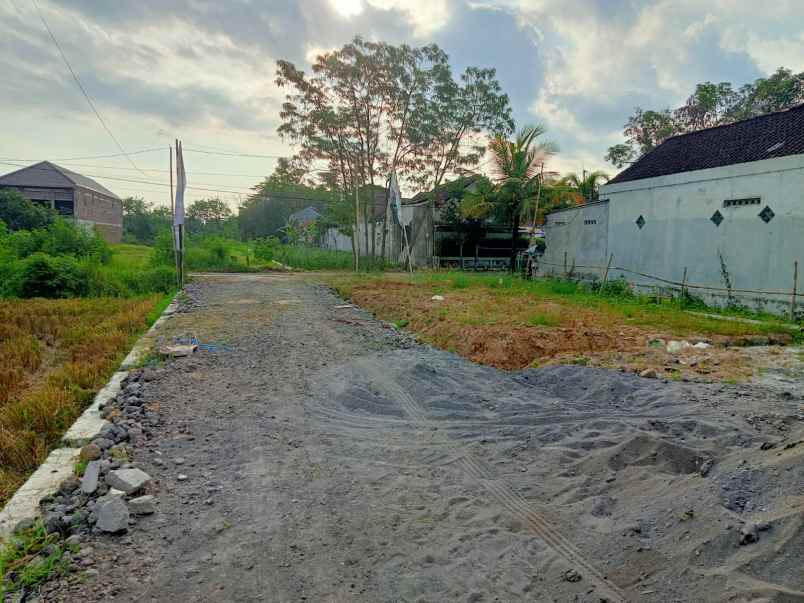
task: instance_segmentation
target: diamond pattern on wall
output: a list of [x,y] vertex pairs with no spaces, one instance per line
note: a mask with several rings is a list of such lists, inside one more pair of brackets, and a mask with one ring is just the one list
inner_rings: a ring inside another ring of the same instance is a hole
[[717,226],[719,226],[724,219],[724,218],[720,211],[716,210],[714,214],[711,216],[710,220]]
[[775,214],[772,209],[768,205],[757,215],[766,223],[768,223],[774,218]]
[[646,222],[643,216],[641,215],[637,218],[636,223],[636,225],[641,229],[643,228]]

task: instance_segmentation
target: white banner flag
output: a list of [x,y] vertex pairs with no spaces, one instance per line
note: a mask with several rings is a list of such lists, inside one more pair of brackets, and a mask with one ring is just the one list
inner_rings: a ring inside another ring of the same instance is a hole
[[396,174],[392,173],[390,184],[390,203],[398,224],[402,224],[401,215],[401,193],[397,179]]
[[180,226],[184,224],[185,217],[184,198],[186,187],[186,177],[183,160],[182,147],[180,142],[176,140],[176,171],[177,181],[174,212],[174,226]]

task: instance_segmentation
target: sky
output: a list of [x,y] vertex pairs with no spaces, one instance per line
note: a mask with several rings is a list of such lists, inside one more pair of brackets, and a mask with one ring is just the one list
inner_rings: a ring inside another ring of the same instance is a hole
[[[356,36],[418,46],[434,42],[447,52],[456,73],[468,66],[495,67],[518,124],[542,123],[560,150],[546,168],[558,172],[602,169],[612,175],[618,171],[602,160],[608,146],[622,141],[622,127],[634,108],[678,107],[701,81],[730,81],[739,86],[783,67],[804,72],[804,3],[796,0],[506,0],[297,0],[0,0],[0,174],[45,158],[94,178],[122,197],[136,195],[158,204],[169,204],[169,146],[176,137],[183,140],[190,199],[219,195],[235,207],[253,185],[271,172],[278,157],[294,153],[276,134],[284,92],[274,84],[276,59],[288,59],[306,70],[316,54],[341,46]],[[49,27],[111,135],[104,129],[63,61],[44,23]],[[130,156],[121,155],[115,139]]]

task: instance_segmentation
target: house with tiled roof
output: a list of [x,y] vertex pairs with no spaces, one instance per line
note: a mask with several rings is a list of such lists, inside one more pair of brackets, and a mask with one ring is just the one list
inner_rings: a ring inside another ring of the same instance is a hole
[[63,216],[74,220],[80,225],[96,229],[108,242],[119,243],[122,238],[122,202],[118,196],[92,179],[47,161],[43,161],[0,176],[0,188],[8,188],[16,190],[30,200],[42,204],[55,210]]
[[[555,264],[557,273],[562,271],[564,264],[588,267],[577,271],[601,276],[611,259],[609,278],[622,276],[640,287],[659,287],[684,282],[703,287],[690,290],[706,298],[720,298],[775,309],[789,309],[797,261],[804,271],[804,104],[786,110],[668,138],[600,188],[600,203],[551,213],[547,218],[545,264]],[[751,293],[755,291],[775,292],[779,294]]]

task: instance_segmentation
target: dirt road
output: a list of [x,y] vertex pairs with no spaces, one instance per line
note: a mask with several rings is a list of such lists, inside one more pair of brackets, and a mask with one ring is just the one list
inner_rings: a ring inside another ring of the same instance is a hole
[[[518,601],[804,601],[802,506],[804,487],[801,400],[742,386],[666,383],[579,365],[508,374],[418,345],[356,308],[337,308],[344,303],[322,287],[290,275],[204,277],[190,287],[185,311],[168,321],[167,335],[201,341],[199,353],[150,370],[144,396],[162,417],[144,445],[132,447],[133,462],[157,479],[158,513],[139,520],[126,536],[95,536],[88,543],[97,579],[52,583],[43,594],[44,600],[365,602]],[[757,523],[758,541],[740,546],[740,529]]]

